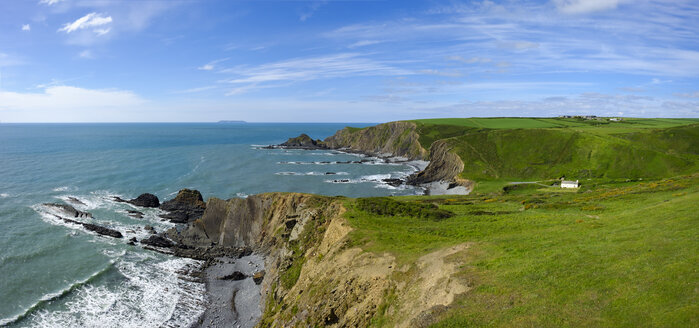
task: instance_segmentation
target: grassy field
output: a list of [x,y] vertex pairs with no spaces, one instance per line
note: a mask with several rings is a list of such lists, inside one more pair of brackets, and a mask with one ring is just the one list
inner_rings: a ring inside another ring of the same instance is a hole
[[[391,206],[399,210],[379,216],[355,200],[348,200],[346,217],[355,229],[351,236],[353,243],[373,252],[391,252],[401,263],[410,263],[423,254],[448,246],[468,242],[473,243],[468,258],[461,259],[460,277],[469,281],[473,289],[460,297],[441,317],[437,327],[699,327],[699,215],[699,174],[661,180],[639,181],[599,179],[577,192],[561,192],[545,186],[530,186],[504,191],[497,187],[505,184],[501,181],[488,184],[488,192],[462,196],[433,196],[397,197],[392,199],[412,205]],[[433,218],[409,214],[435,208],[416,205],[433,204],[456,215]],[[390,326],[390,320],[382,320],[383,325]]]
[[[686,125],[690,120],[652,119],[637,119],[639,123],[614,123],[599,127],[592,126],[557,128],[504,128],[528,121],[532,127],[543,121],[567,121],[560,119],[478,119],[492,124],[480,124],[498,128],[478,128],[454,125],[424,124],[421,120],[418,127],[419,141],[427,150],[435,140],[446,139],[455,153],[460,156],[465,164],[461,177],[477,181],[527,181],[565,177],[573,179],[608,178],[659,178],[695,172],[699,169],[699,124]],[[429,122],[453,122],[448,119],[429,120]],[[477,119],[457,119],[470,122]],[[659,130],[658,126],[668,126],[676,124]]]
[[616,122],[604,119],[598,120],[589,120],[573,118],[445,118],[441,119],[429,119],[415,120],[415,122],[425,125],[448,125],[472,128],[502,129],[537,128],[568,128],[572,127],[579,128],[613,129],[618,128],[666,128],[691,124],[699,123],[699,119],[646,118],[624,118],[623,120]]

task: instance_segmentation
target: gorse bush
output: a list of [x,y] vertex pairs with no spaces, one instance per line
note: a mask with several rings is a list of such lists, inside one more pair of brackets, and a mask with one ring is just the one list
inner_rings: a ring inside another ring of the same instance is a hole
[[385,197],[375,197],[373,198],[361,198],[357,200],[357,207],[363,211],[378,215],[387,216],[405,216],[436,220],[440,220],[454,216],[454,213],[446,210],[440,209],[435,204],[423,204],[397,201],[393,199]]

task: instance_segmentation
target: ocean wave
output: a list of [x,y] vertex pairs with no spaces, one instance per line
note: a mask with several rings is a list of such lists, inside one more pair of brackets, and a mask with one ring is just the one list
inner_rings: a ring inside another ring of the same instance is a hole
[[31,325],[41,327],[189,327],[205,310],[204,284],[183,277],[200,265],[201,262],[189,259],[175,258],[161,260],[153,254],[132,252],[116,261],[115,267],[125,279],[116,286],[98,286],[87,284],[77,288],[63,309],[50,312],[46,311],[37,311],[31,318]]
[[45,294],[36,303],[29,307],[21,313],[11,318],[4,319],[0,319],[0,326],[4,326],[21,320],[32,314],[47,303],[60,298],[93,281],[113,268],[114,261],[111,261],[108,266],[94,273],[84,280],[77,281],[65,288],[56,292]]
[[5,198],[10,197],[10,194],[8,193],[0,193],[0,198]]
[[276,175],[297,176],[317,176],[336,175],[347,175],[350,173],[346,172],[317,172],[313,171],[307,172],[293,172],[286,171],[282,172],[278,172],[274,174]]
[[51,190],[55,191],[53,192],[58,192],[67,191],[72,188],[68,187],[70,186],[59,186],[61,187],[57,187]]

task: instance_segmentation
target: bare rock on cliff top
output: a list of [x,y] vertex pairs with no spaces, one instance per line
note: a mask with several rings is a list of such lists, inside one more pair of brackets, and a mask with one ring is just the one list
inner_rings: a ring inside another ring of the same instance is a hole
[[206,205],[200,192],[196,190],[182,189],[178,193],[174,199],[163,202],[160,206],[160,209],[170,212],[167,214],[161,215],[161,217],[168,219],[175,223],[184,223],[193,221],[201,217],[206,209]]

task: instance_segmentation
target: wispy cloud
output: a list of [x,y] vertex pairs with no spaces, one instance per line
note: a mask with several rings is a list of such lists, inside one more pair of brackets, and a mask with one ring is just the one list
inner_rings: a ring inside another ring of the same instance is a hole
[[65,1],[63,0],[40,0],[39,3],[40,4],[45,4],[51,6],[60,2]]
[[566,14],[583,14],[600,11],[603,11],[617,8],[620,3],[628,2],[628,0],[562,0],[553,0],[553,2],[559,11]]
[[[78,19],[71,23],[66,23],[62,28],[58,29],[58,32],[62,32],[69,33],[80,30],[84,29],[93,28],[109,24],[113,21],[111,16],[105,16],[96,12],[92,12]],[[100,29],[92,29],[96,34],[101,35],[105,34],[110,30]]]
[[238,85],[235,94],[247,92],[260,87],[265,83],[274,82],[295,82],[335,78],[347,78],[357,76],[387,76],[413,74],[413,72],[393,66],[389,63],[379,61],[367,58],[357,53],[343,53],[317,57],[299,58],[264,64],[254,67],[239,67],[226,69],[221,71],[235,76],[222,82]]
[[29,31],[31,30],[31,26],[28,24],[23,24],[21,28],[22,31]]
[[315,13],[321,7],[327,3],[327,1],[316,1],[311,4],[300,14],[299,19],[299,20],[303,22],[312,17]]
[[677,97],[686,98],[699,98],[699,91],[693,91],[695,92],[681,93],[674,93],[673,95]]
[[226,61],[231,58],[226,57],[228,58],[225,58],[214,60],[197,68],[197,69],[201,70],[210,71],[214,69],[218,64]]
[[348,46],[348,48],[354,48],[367,46],[381,43],[381,41],[375,40],[360,40]]
[[81,58],[90,59],[94,59],[94,55],[91,50],[85,50],[81,52],[80,51],[79,56]]

